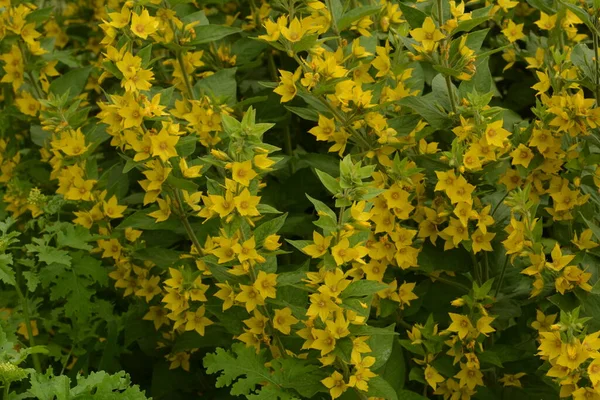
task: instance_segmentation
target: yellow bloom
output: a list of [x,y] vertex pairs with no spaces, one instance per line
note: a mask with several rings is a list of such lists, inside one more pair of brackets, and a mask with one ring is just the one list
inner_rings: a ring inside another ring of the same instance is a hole
[[347,389],[347,385],[344,380],[343,375],[336,371],[332,375],[320,381],[326,387],[329,389],[330,396],[335,399],[341,396]]
[[264,305],[264,299],[261,295],[259,291],[253,286],[240,284],[241,292],[236,296],[235,300],[244,303],[247,312],[251,312],[258,306]]
[[177,157],[177,152],[175,147],[179,140],[179,136],[172,136],[167,133],[166,130],[161,130],[158,134],[150,137],[152,145],[152,155],[160,158],[164,162],[168,161],[172,157]]
[[260,215],[260,214],[256,207],[259,203],[261,198],[258,196],[252,196],[246,187],[238,196],[234,197],[234,201],[235,207],[240,215],[245,216],[256,216]]
[[513,43],[525,37],[523,32],[523,28],[524,24],[515,24],[512,20],[508,20],[508,23],[505,29],[502,30],[502,33],[506,36],[510,43]]
[[155,18],[150,16],[148,10],[144,9],[140,15],[133,12],[131,20],[131,29],[132,33],[139,37],[143,39],[147,39],[149,34],[150,35],[155,33],[159,25],[159,21]]
[[501,381],[505,387],[512,386],[521,388],[522,386],[521,381],[520,383],[519,379],[527,374],[523,373],[518,373],[516,374],[504,374],[503,378],[499,379],[500,383]]
[[244,162],[234,162],[231,167],[232,171],[232,179],[246,187],[249,186],[251,180],[255,178],[257,174],[252,168],[252,161],[249,160]]
[[306,31],[303,27],[301,22],[296,18],[295,18],[290,22],[289,27],[281,27],[281,33],[288,41],[292,42],[297,42],[301,40]]
[[521,165],[526,168],[528,167],[530,163],[534,156],[532,150],[522,144],[518,144],[520,145],[510,153],[512,160],[512,165]]
[[160,209],[150,213],[147,215],[156,219],[156,223],[162,222],[167,220],[171,214],[171,199],[167,196],[165,200],[158,198],[157,201]]
[[35,117],[40,109],[40,104],[30,93],[26,91],[22,91],[21,96],[16,99],[15,102],[18,108],[22,113]]
[[541,29],[544,30],[550,30],[554,28],[557,20],[557,14],[551,15],[546,14],[543,12],[541,12],[539,20],[534,23]]
[[256,290],[257,290],[261,297],[265,298],[275,298],[276,294],[277,274],[271,273],[267,273],[263,271],[260,271],[253,285]]
[[313,231],[313,240],[314,244],[308,245],[303,248],[302,251],[313,258],[318,258],[324,255],[329,247],[333,237],[329,236],[330,237],[324,237],[316,231]]
[[107,202],[103,200],[103,207],[104,215],[112,219],[117,218],[123,218],[123,213],[127,208],[127,206],[120,206],[117,199],[114,194]]
[[452,321],[451,325],[448,327],[448,331],[457,333],[460,339],[464,339],[468,335],[471,330],[473,330],[473,326],[471,322],[467,316],[462,315],[453,313],[448,313]]
[[286,307],[284,308],[275,310],[273,321],[273,327],[278,330],[284,334],[289,335],[291,330],[291,326],[299,322],[298,319],[293,316],[290,307]]
[[283,70],[279,70],[281,76],[281,80],[277,88],[276,87],[273,91],[281,96],[282,96],[280,101],[281,103],[291,101],[295,97],[297,93],[297,89],[295,83],[300,78],[301,70],[299,67],[294,73],[287,71]]
[[417,41],[422,45],[425,52],[430,52],[434,50],[436,43],[445,38],[445,35],[438,29],[437,29],[433,20],[431,17],[426,17],[421,28],[417,28],[410,31],[410,35]]
[[434,391],[437,389],[437,384],[440,383],[444,382],[444,377],[438,373],[438,371],[432,366],[428,364],[425,369],[424,374],[424,376],[428,384],[428,385],[432,387]]

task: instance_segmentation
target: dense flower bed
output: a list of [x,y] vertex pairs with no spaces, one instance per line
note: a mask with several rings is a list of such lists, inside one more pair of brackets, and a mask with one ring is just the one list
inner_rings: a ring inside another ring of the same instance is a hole
[[129,0],[0,0],[0,379],[4,399],[183,399],[200,398],[392,400],[441,399],[600,399],[600,221],[600,135],[599,1],[556,0],[498,1],[394,0]]

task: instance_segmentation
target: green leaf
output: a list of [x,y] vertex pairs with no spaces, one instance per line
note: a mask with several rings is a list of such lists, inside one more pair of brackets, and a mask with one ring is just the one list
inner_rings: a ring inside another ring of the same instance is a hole
[[90,67],[73,69],[52,81],[49,89],[50,93],[60,96],[68,92],[69,94],[68,98],[72,98],[77,96],[82,93],[92,68]]
[[215,98],[223,98],[228,105],[233,106],[235,105],[237,98],[237,85],[235,77],[237,69],[235,68],[231,68],[227,69],[223,69],[218,71],[214,74],[199,80],[197,82],[194,87],[194,91],[198,94],[202,95],[203,94],[212,96]]
[[0,254],[0,281],[1,281],[12,286],[16,286],[15,273],[11,266],[13,263],[13,259],[11,254]]
[[389,287],[387,284],[375,281],[369,280],[359,280],[351,283],[344,290],[340,295],[341,298],[369,296]]
[[207,43],[222,39],[228,36],[241,32],[240,28],[222,25],[205,25],[203,26],[199,26],[195,28],[196,38],[190,42],[190,45],[195,45]]
[[[388,400],[399,400],[398,396],[395,389],[384,379],[380,376],[372,377],[368,382],[368,388],[369,386],[368,395],[369,397],[373,397],[382,398]],[[402,397],[399,399],[404,400],[406,398]]]
[[415,7],[413,7],[403,2],[399,2],[398,4],[405,18],[412,29],[414,29],[422,27],[424,21],[427,15],[422,11]]
[[395,340],[395,323],[385,328],[378,328],[379,333],[370,335],[368,342],[372,350],[370,354],[371,356],[375,357],[376,361],[371,368],[375,370],[385,365],[392,353],[393,347]]
[[399,399],[404,400],[428,400],[427,398],[421,395],[411,391],[407,390],[402,390],[397,393]]
[[231,351],[227,351],[221,348],[217,348],[215,353],[209,353],[204,358],[204,366],[209,374],[220,373],[216,381],[216,388],[231,386],[231,395],[238,396],[245,396],[250,399],[290,399],[297,398],[296,391],[306,397],[311,397],[323,388],[319,381],[325,376],[317,365],[310,365],[305,361],[297,359],[280,359],[270,360],[272,365],[268,368],[264,365],[267,361],[266,349],[257,353],[253,347],[247,347],[241,343],[236,343],[232,345]]
[[79,225],[67,224],[65,227],[57,232],[57,243],[58,247],[70,247],[76,249],[85,250],[90,251],[94,247],[87,243],[96,239],[91,235],[89,230],[84,227]]
[[432,93],[421,97],[407,97],[402,99],[397,103],[408,107],[421,116],[435,129],[444,129],[449,127],[452,125],[452,121],[444,111],[434,105],[434,101]]
[[286,213],[280,216],[263,223],[257,227],[254,232],[256,243],[257,247],[261,246],[266,238],[267,237],[272,234],[276,234],[281,228],[284,224],[288,214]]
[[342,17],[338,20],[337,25],[339,32],[343,31],[350,27],[352,23],[361,19],[367,16],[377,13],[382,7],[378,5],[371,5],[369,6],[364,6],[350,9],[348,12],[344,13]]
[[322,171],[315,169],[317,175],[322,183],[331,194],[336,195],[342,191],[340,184],[337,180],[330,175]]
[[585,217],[581,212],[580,215],[588,227],[591,229],[593,234],[596,238],[596,240],[600,240],[600,227],[599,227],[594,223],[586,218]]
[[182,157],[186,157],[192,155],[196,148],[198,141],[198,137],[195,135],[192,135],[181,138],[175,146],[178,155]]
[[51,133],[42,129],[42,127],[38,125],[32,125],[30,128],[30,136],[32,141],[37,145],[41,147],[44,147],[47,141],[51,140]]
[[319,113],[314,110],[307,108],[301,107],[285,106],[285,108],[302,118],[302,119],[317,122],[319,117]]
[[404,351],[398,339],[393,341],[392,352],[385,365],[376,371],[375,372],[387,381],[397,392],[404,388],[406,377],[406,361],[404,355]]

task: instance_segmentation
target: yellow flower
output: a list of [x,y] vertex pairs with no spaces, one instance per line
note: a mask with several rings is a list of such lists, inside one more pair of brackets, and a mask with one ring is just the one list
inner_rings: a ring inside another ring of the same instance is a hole
[[229,284],[230,283],[224,282],[226,283],[218,283],[214,284],[220,289],[213,295],[223,301],[222,311],[224,311],[232,307],[235,299],[235,293],[233,289]]
[[301,22],[296,18],[295,18],[290,22],[289,27],[281,27],[281,33],[288,41],[292,42],[297,42],[301,40],[306,31],[303,27]]
[[299,322],[298,319],[293,316],[290,307],[286,307],[284,308],[275,310],[273,321],[273,327],[278,330],[284,334],[289,335],[291,330],[291,326]]
[[281,96],[282,96],[280,101],[281,103],[291,101],[295,97],[297,93],[297,89],[295,83],[300,77],[301,72],[301,68],[298,68],[294,73],[287,71],[283,70],[279,70],[281,76],[281,80],[277,88],[276,87],[273,91]]
[[189,178],[197,178],[201,176],[201,171],[203,167],[203,165],[195,165],[191,167],[189,167],[185,159],[182,157],[179,162],[179,166],[182,173],[184,177]]
[[477,332],[486,336],[489,336],[486,334],[490,333],[495,332],[495,329],[490,326],[490,323],[496,318],[487,316],[481,316],[477,321],[476,326]]
[[261,198],[258,196],[252,196],[246,187],[238,196],[234,197],[234,201],[235,207],[240,215],[245,216],[256,216],[260,215],[260,214],[256,207],[259,203]]
[[544,30],[550,30],[554,28],[557,20],[557,14],[551,15],[546,14],[543,12],[541,12],[539,20],[534,23],[541,29]]
[[512,134],[503,128],[503,120],[499,120],[488,124],[485,130],[485,137],[488,143],[489,144],[498,147],[503,147],[505,140]]
[[547,316],[540,310],[536,310],[536,321],[532,322],[531,326],[539,332],[549,332],[557,317],[557,314],[552,314]]
[[469,368],[468,364],[461,363],[461,370],[454,376],[460,379],[459,385],[462,387],[465,386],[469,388],[469,389],[473,389],[477,386],[483,386],[483,381],[482,379],[483,375],[479,369],[475,368]]
[[471,330],[473,330],[473,326],[471,322],[467,316],[462,315],[453,313],[448,313],[452,321],[451,325],[448,327],[448,331],[457,333],[460,339],[464,339],[468,335]]
[[314,317],[319,316],[324,323],[326,321],[330,313],[336,311],[339,307],[331,300],[331,296],[329,294],[321,293],[314,293],[309,296],[310,298],[311,304],[307,310],[306,315],[310,317]]
[[515,24],[512,20],[508,20],[508,23],[505,29],[502,30],[502,33],[506,36],[510,43],[513,43],[525,37],[523,32],[523,28],[524,24]]
[[318,141],[330,141],[335,133],[335,125],[334,118],[330,119],[320,114],[318,122],[318,126],[311,128],[308,132],[314,135]]
[[225,218],[228,215],[234,210],[235,206],[233,195],[230,191],[226,191],[225,196],[213,195],[209,195],[208,198],[210,199],[211,205],[209,206],[211,210],[217,213],[221,218]]
[[399,300],[400,304],[400,308],[403,309],[404,305],[410,305],[410,301],[418,299],[418,296],[413,293],[416,283],[412,282],[413,283],[407,283],[405,282],[399,287],[398,292]]
[[140,15],[133,12],[131,20],[131,29],[132,33],[139,37],[143,39],[147,39],[149,34],[150,35],[155,33],[159,25],[159,21],[155,18],[150,16],[148,10],[144,9]]
[[147,215],[156,219],[156,223],[162,222],[167,220],[171,214],[171,199],[167,196],[165,200],[158,198],[157,201],[160,209],[150,213]]
[[169,367],[169,369],[174,369],[180,367],[186,371],[189,371],[190,367],[190,354],[189,354],[185,352],[180,352],[168,357],[168,360],[172,362],[171,363]]
[[560,354],[556,360],[556,364],[566,367],[570,369],[575,369],[579,367],[582,363],[588,359],[590,355],[586,349],[582,345],[579,339],[573,339],[571,343],[563,344],[561,350]]
[[263,298],[275,298],[276,294],[277,274],[271,273],[267,273],[263,271],[260,271],[253,285],[254,287]]
[[332,375],[320,381],[326,387],[329,389],[330,396],[335,399],[341,396],[347,389],[347,385],[344,380],[343,375],[336,371]]
[[128,25],[131,17],[131,12],[129,8],[123,5],[121,12],[116,12],[108,13],[108,16],[110,19],[109,25],[119,29],[124,27]]
[[35,117],[40,109],[40,104],[30,93],[26,91],[22,91],[21,96],[16,99],[15,102],[18,108],[22,113]]
[[520,143],[517,148],[510,153],[512,160],[512,165],[521,165],[526,168],[528,167],[530,163],[534,156],[533,152],[527,147]]
[[241,292],[236,296],[235,300],[244,303],[246,309],[249,313],[253,311],[257,306],[261,306],[265,304],[264,299],[261,295],[259,291],[253,286],[240,284]]
[[251,180],[255,178],[257,174],[252,168],[252,161],[249,160],[244,162],[236,162],[232,163],[231,167],[232,171],[232,178],[234,181],[239,183],[246,187],[249,186]]
[[303,248],[302,247],[302,251],[313,258],[318,258],[324,255],[329,247],[333,237],[329,236],[330,237],[324,237],[316,231],[313,231],[313,240],[314,244],[308,245]]
[[364,368],[360,367],[355,370],[354,374],[350,376],[348,386],[350,387],[354,387],[362,391],[367,392],[369,388],[368,385],[368,381],[374,377],[378,375],[374,373],[368,368]]
[[593,233],[591,229],[585,229],[581,234],[578,239],[577,233],[574,234],[574,239],[571,241],[581,250],[585,250],[595,248],[599,244],[592,241]]
[[421,28],[417,28],[410,31],[410,35],[417,41],[422,45],[425,52],[431,52],[435,47],[436,43],[445,38],[445,35],[441,31],[437,29],[433,20],[431,17],[426,17]]
[[488,233],[483,233],[481,229],[477,229],[471,236],[473,253],[477,254],[479,251],[493,251],[491,244],[491,240],[495,237],[495,233],[486,232]]
[[152,155],[160,158],[164,162],[168,161],[169,158],[177,156],[177,152],[175,147],[179,140],[179,136],[172,136],[168,134],[166,130],[161,130],[157,135],[151,136],[152,150]]
[[315,339],[312,344],[311,348],[321,351],[321,356],[324,356],[334,350],[336,342],[335,336],[329,330],[313,329],[312,333]]
[[546,262],[546,266],[550,269],[556,271],[560,271],[570,263],[575,257],[574,255],[567,255],[563,256],[559,245],[556,243],[551,253],[552,258],[552,262]]
[[440,383],[444,382],[444,377],[438,373],[438,371],[432,366],[428,364],[427,365],[424,372],[424,376],[428,384],[428,385],[432,387],[434,391],[437,389],[437,384]]
[[518,380],[522,377],[526,375],[527,374],[520,372],[522,373],[512,374],[504,374],[503,378],[499,379],[500,383],[501,381],[505,387],[512,386],[521,388],[522,386],[521,382]]
[[127,208],[127,206],[122,206],[118,205],[118,200],[114,194],[108,201],[109,202],[103,201],[102,207],[103,206],[104,215],[108,217],[113,219],[118,218],[123,218],[123,213]]

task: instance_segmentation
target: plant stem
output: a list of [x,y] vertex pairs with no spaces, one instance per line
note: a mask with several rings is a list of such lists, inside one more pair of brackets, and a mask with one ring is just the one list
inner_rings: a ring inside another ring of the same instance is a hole
[[[29,346],[32,347],[36,346],[31,323],[31,315],[27,299],[21,290],[19,284],[15,285],[16,291],[22,306],[25,320],[25,324],[28,336]],[[42,372],[41,364],[37,353],[33,353],[32,356],[34,367],[37,372],[40,373]]]
[[178,208],[180,212],[180,217],[185,229],[189,239],[191,240],[199,255],[203,255],[202,247],[196,235],[195,234],[183,207],[183,202],[181,201],[181,197],[178,189],[174,188],[175,198],[176,199]]
[[190,99],[193,100],[195,96],[194,95],[193,88],[191,84],[190,78],[185,68],[185,64],[183,58],[183,53],[181,50],[177,51],[177,58],[181,71],[184,82]]
[[[272,335],[281,354],[281,358],[287,358],[286,350],[277,331],[274,327],[272,318],[268,309],[266,305],[259,307],[268,319],[268,324]],[[251,275],[252,285],[256,280],[256,275],[253,267],[251,266],[249,269],[250,277]]]
[[445,79],[449,97],[451,105],[452,112],[456,115],[457,109],[456,104],[454,96],[454,91],[452,87],[452,84],[451,79],[449,75],[445,75]]
[[496,298],[497,297],[503,283],[504,278],[508,263],[509,259],[509,255],[507,254],[504,256],[506,257],[505,260],[503,267],[501,271],[500,278],[498,282],[498,286],[497,286],[494,294],[494,298]]
[[[599,65],[600,61],[599,59],[600,55],[599,46],[599,39],[596,33],[592,32],[593,39],[594,55],[594,69],[595,87],[596,107],[600,101],[600,76]],[[559,33],[562,35],[562,32]]]

